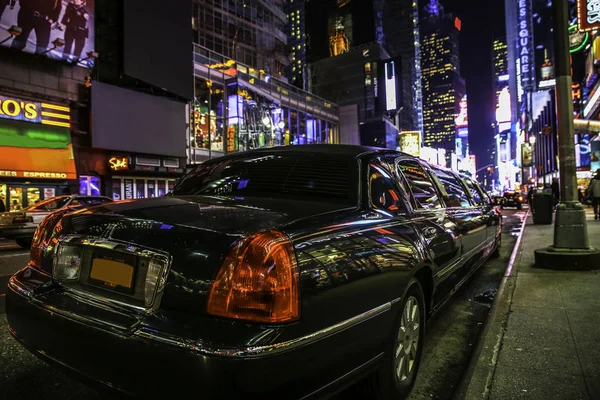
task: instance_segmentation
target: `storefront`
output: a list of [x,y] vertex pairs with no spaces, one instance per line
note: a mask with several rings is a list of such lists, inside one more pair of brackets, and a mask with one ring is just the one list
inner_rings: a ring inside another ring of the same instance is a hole
[[77,177],[70,134],[70,108],[67,106],[21,99],[0,95],[0,197],[7,210],[19,210],[32,205],[41,200],[64,194],[71,193],[71,186],[75,186]]
[[[174,187],[176,180],[184,174],[185,158],[140,155],[119,153],[117,154],[109,154],[107,170],[109,174],[106,180],[106,195],[111,197],[115,200],[124,200],[159,197],[167,194]],[[80,176],[80,192],[95,190],[101,186],[99,177],[93,176]]]
[[243,65],[199,46],[195,46],[195,73],[194,100],[190,106],[190,128],[187,145],[189,163],[193,164],[229,153],[254,149],[263,147],[325,143],[339,143],[339,111],[338,106],[272,77],[265,73]]

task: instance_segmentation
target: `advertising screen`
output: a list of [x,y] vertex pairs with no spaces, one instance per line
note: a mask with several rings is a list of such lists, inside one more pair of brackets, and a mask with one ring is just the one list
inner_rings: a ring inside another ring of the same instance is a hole
[[400,151],[414,156],[419,157],[421,152],[421,136],[420,132],[416,131],[406,131],[399,133],[400,145]]
[[53,59],[62,60],[90,67],[93,65],[93,58],[87,58],[87,53],[94,50],[94,0],[1,0],[0,5],[0,35],[6,35],[6,37],[0,36],[0,46],[9,47],[15,50],[35,54],[41,54]]
[[342,54],[347,53],[352,45],[352,16],[349,14],[339,15],[329,18],[328,28],[329,36],[329,50],[330,56],[336,56]]

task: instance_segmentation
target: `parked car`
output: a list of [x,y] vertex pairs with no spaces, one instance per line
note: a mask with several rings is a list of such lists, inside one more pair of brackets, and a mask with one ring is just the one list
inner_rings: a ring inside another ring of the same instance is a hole
[[500,206],[502,205],[504,201],[504,197],[502,196],[492,196],[491,199],[493,204],[496,205]]
[[477,182],[446,169],[434,168],[411,156],[393,151],[341,145],[305,145],[256,150],[209,160],[188,173],[166,197],[103,204],[96,208],[51,214],[37,230],[28,265],[11,278],[5,304],[10,333],[31,352],[75,376],[130,395],[182,397],[199,389],[206,398],[323,398],[365,376],[376,398],[396,398],[407,395],[416,377],[422,350],[426,318],[436,311],[491,256],[499,252],[501,218]]
[[502,205],[502,208],[507,207],[515,207],[520,210],[522,207],[523,202],[524,198],[521,193],[514,191],[506,191],[503,196],[504,198]]
[[22,210],[9,212],[0,213],[0,236],[11,240],[15,240],[17,244],[25,248],[29,248],[31,241],[40,222],[49,214],[54,211],[65,208],[77,206],[91,206],[113,201],[110,198],[101,196],[91,196],[65,195],[51,198],[40,202]]

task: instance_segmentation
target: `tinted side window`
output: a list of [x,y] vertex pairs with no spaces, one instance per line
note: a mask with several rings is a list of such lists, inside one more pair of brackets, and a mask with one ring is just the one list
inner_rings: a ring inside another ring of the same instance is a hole
[[436,189],[432,181],[426,172],[418,162],[410,160],[403,160],[398,162],[398,172],[405,177],[410,187],[416,203],[416,208],[425,209],[442,208],[441,203]]
[[481,194],[477,187],[475,186],[474,182],[469,179],[465,179],[462,181],[464,181],[468,188],[471,194],[471,197],[475,205],[484,205],[485,203],[484,202]]
[[447,193],[447,197],[445,200],[448,207],[467,207],[471,205],[467,194],[457,178],[452,174],[443,170],[439,169],[434,169],[434,172]]
[[380,166],[372,162],[369,166],[369,177],[370,199],[371,205],[375,208],[382,209],[388,211],[398,211],[404,209],[404,205],[400,199],[400,194],[391,175],[384,169]]

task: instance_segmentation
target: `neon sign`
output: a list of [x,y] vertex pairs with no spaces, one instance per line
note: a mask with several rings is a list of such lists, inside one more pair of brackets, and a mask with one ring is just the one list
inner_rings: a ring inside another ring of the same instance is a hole
[[531,19],[531,0],[518,0],[518,13],[519,21],[517,45],[518,58],[519,62],[517,73],[517,80],[520,81],[522,87],[527,90],[535,86],[532,72],[533,58],[532,28]]
[[124,170],[129,169],[129,164],[128,157],[111,157],[109,160],[110,169],[114,171]]
[[10,97],[0,96],[0,118],[56,126],[61,127],[70,128],[70,107],[53,104],[28,101]]
[[591,31],[600,28],[600,0],[577,0],[577,9],[579,30],[585,32]]

